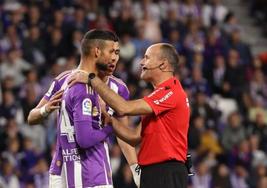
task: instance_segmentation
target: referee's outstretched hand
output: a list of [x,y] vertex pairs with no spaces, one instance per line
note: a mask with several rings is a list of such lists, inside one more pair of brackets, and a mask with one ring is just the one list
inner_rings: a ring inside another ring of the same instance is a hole
[[76,83],[83,83],[88,84],[88,74],[85,72],[80,70],[76,70],[75,72],[74,70],[68,78],[68,86],[69,88],[75,84]]

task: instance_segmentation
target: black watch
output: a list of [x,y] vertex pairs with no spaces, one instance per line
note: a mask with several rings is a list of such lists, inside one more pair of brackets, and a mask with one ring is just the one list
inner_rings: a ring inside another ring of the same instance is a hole
[[88,85],[91,86],[91,80],[95,78],[96,76],[96,74],[94,73],[90,73],[88,76]]

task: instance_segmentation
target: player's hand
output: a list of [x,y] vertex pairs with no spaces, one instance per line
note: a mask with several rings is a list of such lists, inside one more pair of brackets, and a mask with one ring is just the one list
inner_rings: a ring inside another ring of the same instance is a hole
[[68,79],[68,87],[70,87],[76,83],[83,83],[88,84],[88,75],[87,73],[82,71],[77,70],[72,73],[71,74]]
[[57,109],[61,108],[60,107],[61,102],[63,93],[64,90],[60,90],[58,91],[53,95],[45,106],[45,109],[47,113],[50,113]]
[[104,110],[100,112],[103,114],[101,114],[103,125],[103,126],[112,125],[112,117],[105,111],[107,110]]
[[130,165],[131,173],[132,171],[134,181],[137,187],[140,188],[140,183],[141,173],[141,169],[139,165],[137,164],[132,164],[134,165]]
[[109,124],[110,125],[112,124],[112,120],[110,115],[107,113],[106,108],[106,104],[104,100],[100,97],[99,98],[99,103],[101,110],[102,115],[101,113],[101,115],[103,126],[105,126]]

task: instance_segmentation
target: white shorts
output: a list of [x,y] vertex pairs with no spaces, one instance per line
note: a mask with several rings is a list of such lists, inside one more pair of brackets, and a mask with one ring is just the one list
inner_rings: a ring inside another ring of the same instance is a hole
[[[49,174],[49,188],[67,188],[66,180],[64,175],[64,171],[63,169],[61,175],[57,175]],[[101,186],[87,187],[90,188],[113,188],[113,185],[99,185]],[[79,188],[78,186],[77,188]],[[82,188],[81,186],[80,188]]]
[[66,181],[65,182],[65,177],[62,175],[64,174],[58,175],[49,174],[49,188],[67,188]]

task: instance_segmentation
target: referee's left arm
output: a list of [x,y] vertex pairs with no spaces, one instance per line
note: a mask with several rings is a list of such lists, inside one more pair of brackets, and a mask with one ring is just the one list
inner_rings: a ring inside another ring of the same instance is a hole
[[113,130],[115,131],[117,137],[134,147],[138,145],[140,143],[141,139],[141,124],[134,128],[130,128],[129,126],[123,126],[119,120],[113,117],[111,117]]

